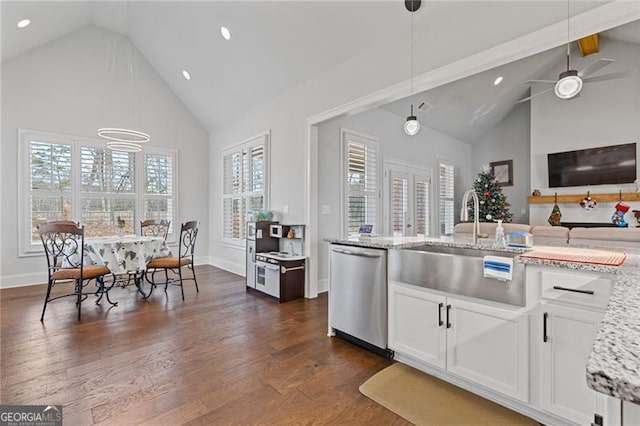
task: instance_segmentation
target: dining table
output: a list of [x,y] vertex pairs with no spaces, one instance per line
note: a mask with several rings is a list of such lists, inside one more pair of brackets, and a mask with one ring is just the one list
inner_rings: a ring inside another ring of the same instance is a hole
[[163,237],[126,235],[121,237],[100,237],[85,239],[84,243],[85,249],[85,263],[90,264],[107,266],[114,276],[113,286],[125,287],[133,283],[145,299],[152,293],[146,294],[142,288],[142,282],[147,264],[151,259],[173,255]]

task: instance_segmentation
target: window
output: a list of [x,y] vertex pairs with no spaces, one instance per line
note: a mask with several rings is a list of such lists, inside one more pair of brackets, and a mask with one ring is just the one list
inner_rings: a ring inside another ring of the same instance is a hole
[[246,230],[247,215],[251,212],[266,209],[268,205],[267,198],[268,179],[267,175],[269,132],[260,135],[227,150],[223,154],[223,242],[235,245],[244,245]]
[[415,204],[415,220],[416,224],[415,233],[429,237],[431,224],[430,219],[430,205],[431,181],[428,177],[415,175],[414,178]]
[[346,235],[358,233],[361,224],[373,224],[375,229],[378,225],[378,202],[379,198],[377,169],[378,169],[377,142],[375,138],[350,131],[342,130],[343,157],[344,161],[343,168],[344,199],[342,208],[344,221],[343,232]]
[[[143,152],[138,154],[108,150],[103,141],[25,130],[19,130],[21,160],[20,187],[26,189],[21,192],[20,213],[21,256],[39,252],[42,248],[36,225],[46,221],[60,219],[78,221],[85,226],[86,237],[94,237],[115,235],[117,216],[123,218],[126,223],[125,233],[137,233],[137,225],[141,219],[157,218],[175,221],[175,174],[176,152],[146,146]],[[175,237],[170,235],[170,241]]]
[[452,163],[440,160],[439,165],[439,226],[441,235],[449,235],[453,233],[454,221],[454,166]]
[[429,236],[431,231],[430,209],[431,185],[431,171],[399,160],[385,159],[384,167],[385,185],[388,189],[385,200],[386,205],[385,224],[385,232],[395,236],[414,236],[418,235]]

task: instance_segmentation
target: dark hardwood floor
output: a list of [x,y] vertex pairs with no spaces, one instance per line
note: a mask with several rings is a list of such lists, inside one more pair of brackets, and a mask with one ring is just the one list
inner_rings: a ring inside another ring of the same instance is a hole
[[313,300],[298,300],[281,304],[260,294],[246,293],[243,278],[210,266],[196,267],[200,291],[196,293],[193,282],[185,282],[185,302],[181,300],[179,287],[169,288],[168,295],[158,288],[147,302],[132,287],[112,289],[111,297],[120,303],[109,310],[107,301],[95,306],[93,295],[83,303],[81,323],[76,320],[74,301],[70,298],[53,301],[48,305],[44,323],[39,320],[46,289],[44,285],[0,290],[0,372],[2,404],[63,404],[64,425],[113,425],[146,424],[152,425],[281,424],[409,424],[404,420],[360,394],[358,386],[391,362],[339,339],[327,337],[327,294]]

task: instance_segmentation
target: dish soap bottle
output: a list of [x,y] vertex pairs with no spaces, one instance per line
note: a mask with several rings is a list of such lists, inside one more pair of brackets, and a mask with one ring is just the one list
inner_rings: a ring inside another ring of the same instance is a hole
[[502,224],[502,220],[498,220],[498,224],[495,230],[495,234],[494,247],[497,248],[505,248],[506,246],[504,231]]

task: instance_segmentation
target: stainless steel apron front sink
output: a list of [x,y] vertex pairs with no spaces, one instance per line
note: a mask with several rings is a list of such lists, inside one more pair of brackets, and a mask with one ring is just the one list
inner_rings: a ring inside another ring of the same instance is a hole
[[391,281],[400,282],[450,293],[513,305],[526,306],[525,277],[525,265],[513,263],[513,280],[503,281],[483,277],[483,257],[489,255],[507,257],[513,257],[517,254],[508,252],[437,246],[422,246],[414,248],[395,250],[389,250],[389,276]]

